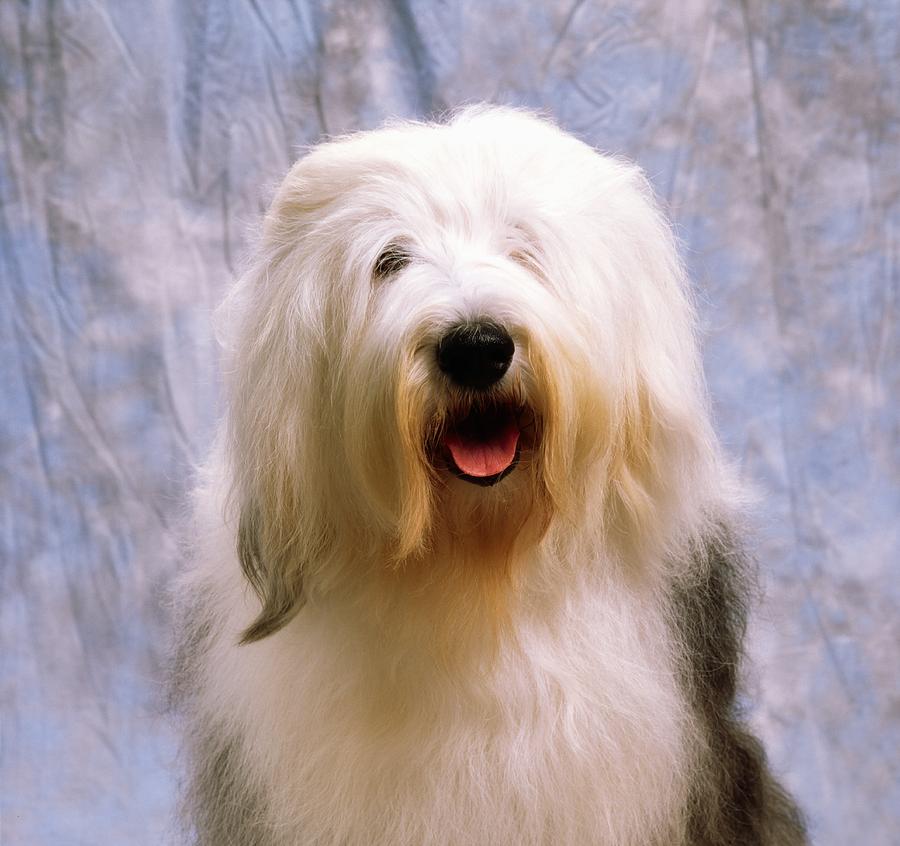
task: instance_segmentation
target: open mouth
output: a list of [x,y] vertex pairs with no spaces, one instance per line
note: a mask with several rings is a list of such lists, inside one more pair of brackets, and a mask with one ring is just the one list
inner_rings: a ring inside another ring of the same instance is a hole
[[459,479],[482,486],[491,486],[503,479],[514,469],[519,458],[519,445],[521,430],[518,413],[511,407],[500,406],[483,409],[472,409],[464,416],[457,419],[445,430],[442,440],[448,467]]

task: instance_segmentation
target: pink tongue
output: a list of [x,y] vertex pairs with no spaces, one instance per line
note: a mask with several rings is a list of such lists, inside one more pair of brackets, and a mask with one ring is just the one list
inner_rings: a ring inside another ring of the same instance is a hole
[[519,435],[519,429],[514,419],[510,419],[487,439],[483,440],[455,431],[448,433],[445,438],[445,443],[458,470],[467,475],[478,477],[488,477],[500,474],[512,464],[515,458]]

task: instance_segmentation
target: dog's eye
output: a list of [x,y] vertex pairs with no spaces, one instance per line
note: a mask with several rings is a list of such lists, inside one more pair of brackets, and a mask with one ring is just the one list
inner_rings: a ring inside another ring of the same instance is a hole
[[517,249],[510,250],[509,257],[510,259],[539,280],[546,281],[546,274],[542,263],[533,250],[529,249]]
[[520,224],[513,226],[507,242],[507,254],[510,259],[524,269],[539,279],[546,280],[546,276],[542,260],[537,236],[528,228],[523,225]]
[[373,270],[373,276],[377,279],[385,279],[397,273],[406,267],[411,261],[411,255],[401,246],[394,244],[389,244],[381,253],[375,263]]

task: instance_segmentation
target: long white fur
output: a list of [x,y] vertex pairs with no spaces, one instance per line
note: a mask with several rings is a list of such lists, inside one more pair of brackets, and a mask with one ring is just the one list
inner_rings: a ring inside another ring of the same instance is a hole
[[[678,654],[667,616],[667,590],[710,516],[729,507],[730,488],[710,429],[691,310],[672,236],[636,166],[598,153],[533,115],[508,109],[474,108],[441,125],[403,124],[322,144],[294,165],[272,204],[255,260],[224,306],[229,413],[196,495],[193,565],[179,589],[200,599],[212,623],[190,706],[193,722],[239,740],[248,794],[260,795],[273,845],[484,844],[631,846],[680,842],[685,800],[701,741],[678,681]],[[538,443],[506,480],[491,488],[472,487],[434,466],[424,448],[427,433],[458,398],[435,366],[434,343],[456,321],[485,316],[509,327],[517,348],[504,386],[535,409],[541,421]],[[261,544],[300,608],[285,627],[256,643],[237,643],[262,606],[244,577],[235,552],[239,514],[250,503],[275,526]],[[413,261],[391,279],[372,278],[375,259],[388,243],[404,244]]]

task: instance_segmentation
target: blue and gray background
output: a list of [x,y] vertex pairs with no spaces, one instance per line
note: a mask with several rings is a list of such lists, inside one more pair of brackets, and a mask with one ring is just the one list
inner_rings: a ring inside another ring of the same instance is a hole
[[698,294],[717,428],[745,478],[760,492],[756,544],[765,592],[751,628],[746,708],[768,744],[772,761],[808,813],[816,845],[888,846],[900,842],[900,337],[900,8],[894,0],[573,0],[526,3],[507,0],[215,0],[136,2],[113,0],[0,0],[0,683],[2,692],[2,845],[159,844],[169,836],[175,794],[173,729],[163,716],[163,668],[169,623],[160,588],[178,565],[177,536],[192,467],[203,457],[221,404],[209,315],[238,268],[271,190],[302,148],[328,135],[374,126],[388,116],[424,116],[467,102],[486,100],[541,108],[584,140],[642,163],[675,222]]

